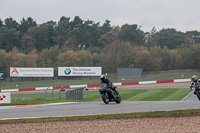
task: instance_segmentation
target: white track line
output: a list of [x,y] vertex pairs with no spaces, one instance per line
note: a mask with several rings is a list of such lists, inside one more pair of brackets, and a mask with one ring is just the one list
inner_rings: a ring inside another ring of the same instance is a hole
[[0,109],[5,109],[18,108],[24,108],[33,107],[46,106],[59,105],[68,104],[79,103],[77,102],[65,102],[61,103],[53,103],[45,104],[41,104],[27,105],[23,105],[9,106],[0,106]]
[[184,101],[187,97],[193,93],[195,92],[193,91],[191,92],[180,101]]

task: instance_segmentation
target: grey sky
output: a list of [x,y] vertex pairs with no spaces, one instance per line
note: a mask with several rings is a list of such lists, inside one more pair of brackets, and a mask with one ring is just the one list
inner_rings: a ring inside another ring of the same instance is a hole
[[104,23],[106,19],[110,20],[112,26],[120,26],[126,23],[131,24],[136,24],[143,27],[140,29],[144,31],[149,31],[155,26],[158,31],[164,28],[175,28],[176,30],[186,32],[184,31],[196,30],[200,31],[200,0],[0,0],[0,16],[1,20],[11,17],[19,22],[23,18],[32,17],[39,24],[52,20],[57,22],[62,16],[70,17],[73,21],[74,16],[78,16],[84,20],[88,19],[94,21],[95,23],[100,22],[100,25]]

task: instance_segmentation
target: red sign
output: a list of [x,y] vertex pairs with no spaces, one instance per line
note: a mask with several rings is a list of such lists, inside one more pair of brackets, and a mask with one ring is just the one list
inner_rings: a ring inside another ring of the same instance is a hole
[[0,104],[3,103],[11,103],[11,98],[10,93],[0,93]]
[[0,101],[1,101],[5,98],[7,97],[5,95],[1,95],[3,96],[0,96]]
[[14,68],[11,73],[13,74],[14,72],[18,74],[19,74],[16,68]]

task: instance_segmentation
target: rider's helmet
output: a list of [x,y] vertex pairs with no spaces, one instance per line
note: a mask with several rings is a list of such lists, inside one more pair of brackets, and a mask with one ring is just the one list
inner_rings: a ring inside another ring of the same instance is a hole
[[101,81],[104,82],[106,78],[106,76],[105,75],[101,75],[100,78]]
[[192,76],[192,81],[196,81],[197,80],[197,76],[195,75]]

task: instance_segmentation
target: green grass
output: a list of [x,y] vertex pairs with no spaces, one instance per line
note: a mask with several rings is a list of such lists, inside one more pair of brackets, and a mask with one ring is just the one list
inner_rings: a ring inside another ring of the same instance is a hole
[[193,76],[191,75],[197,75],[198,76],[199,75],[200,77],[200,73],[194,72],[196,73],[178,73],[168,74],[164,74],[153,76],[148,78],[144,78],[144,80],[148,81],[159,80],[164,80],[179,79],[189,79]]
[[16,82],[0,82],[0,89],[11,89],[28,88],[43,87],[56,86],[60,86],[71,85],[75,85],[92,84],[97,84],[101,82],[98,80],[59,80],[61,81],[56,80],[52,80],[50,81],[32,81]]
[[[160,89],[134,89],[122,90],[118,90],[121,96],[123,102],[124,101],[179,101],[183,99],[187,94],[191,92],[192,91],[188,88],[162,88]],[[43,93],[37,93],[17,94],[11,94],[12,99],[13,99],[11,104],[0,104],[0,106],[11,105],[20,105],[39,104],[53,103],[60,102],[72,102],[76,101],[77,102],[96,101],[102,101],[102,99],[100,93],[97,91],[84,91],[84,100],[78,100],[80,101],[74,100],[65,100],[65,94],[63,91],[61,94],[61,100],[59,100],[59,94],[58,92],[54,92],[52,101],[52,94],[50,91],[47,95],[48,100],[45,100],[45,94]]]
[[[191,90],[187,88],[164,88],[160,89],[137,89],[123,90],[119,90],[119,92],[121,96],[122,100],[127,101],[179,101],[183,99],[187,94],[191,92]],[[95,91],[92,92],[88,91],[89,92],[85,92],[84,99],[86,101],[100,101],[102,100],[100,94],[99,96],[99,92]]]
[[[58,86],[71,85],[75,85],[92,84],[96,84],[100,83],[100,80],[89,79],[87,80],[60,80],[42,81],[33,81],[15,82],[0,82],[0,89],[10,89],[27,88],[43,87],[54,86]],[[190,79],[192,75],[200,75],[200,73],[196,73],[197,72],[193,73],[182,73],[166,74],[158,75],[147,78],[138,79],[130,80],[124,79],[126,80],[119,80],[121,79],[116,80],[112,80],[113,83],[125,82],[129,82],[146,81],[164,80],[179,79]],[[109,75],[108,76],[109,78]],[[182,76],[183,75],[185,76]]]

